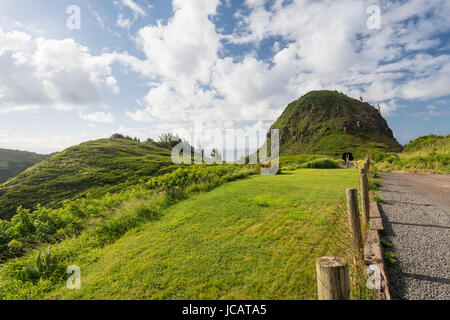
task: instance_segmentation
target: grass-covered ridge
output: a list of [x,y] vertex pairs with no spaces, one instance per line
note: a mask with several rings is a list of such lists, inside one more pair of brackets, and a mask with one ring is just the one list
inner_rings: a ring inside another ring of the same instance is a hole
[[397,152],[402,150],[401,145],[396,141],[390,128],[377,109],[368,104],[351,98],[339,92],[323,90],[325,91],[312,91],[299,99],[289,104],[283,113],[272,126],[272,129],[280,129],[280,151],[282,155],[309,154],[317,154],[340,157],[345,152],[352,152],[357,157],[364,157],[374,150]]
[[450,173],[450,135],[439,136],[437,135],[427,135],[418,138],[408,143],[405,148],[404,152],[396,154],[379,154],[375,155],[374,160],[378,162],[377,165],[380,170],[395,171],[421,172],[434,173]]
[[[326,254],[345,255],[330,237],[338,228],[345,229],[345,218],[333,214],[337,204],[345,199],[345,188],[358,185],[358,174],[356,170],[328,170],[304,169],[275,176],[255,175],[247,179],[227,183],[207,193],[197,193],[236,178],[234,173],[241,175],[240,171],[228,174],[209,172],[197,180],[189,169],[183,169],[184,173],[173,173],[165,178],[158,178],[146,184],[150,193],[141,195],[111,211],[110,217],[99,224],[82,232],[80,236],[67,239],[51,248],[54,274],[31,281],[24,280],[20,271],[25,266],[34,267],[37,252],[9,262],[0,268],[0,298],[41,299],[316,299],[315,259]],[[71,291],[66,288],[62,271],[68,265],[79,265],[82,271],[82,289]],[[166,187],[178,179],[194,179],[194,184],[186,185],[185,192],[177,192],[175,196],[188,199],[173,203]]]
[[138,183],[140,179],[147,179],[153,176],[163,174],[177,168],[173,164],[170,157],[170,149],[161,147],[157,144],[152,142],[140,142],[127,139],[101,139],[83,143],[60,152],[32,167],[0,186],[0,218],[11,218],[15,213],[18,206],[28,209],[33,209],[38,204],[48,207],[59,207],[65,199],[85,197],[89,195],[100,196],[109,192],[116,192]]
[[45,159],[48,156],[35,153],[22,151],[4,149],[0,149],[0,184],[17,175],[21,172],[39,162]]

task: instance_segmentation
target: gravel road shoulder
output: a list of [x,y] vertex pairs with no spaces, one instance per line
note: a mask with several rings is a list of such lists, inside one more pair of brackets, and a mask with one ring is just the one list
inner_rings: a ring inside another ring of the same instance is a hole
[[450,175],[433,175],[390,172],[386,172],[381,175],[384,179],[380,194],[384,202],[380,207],[385,229],[384,239],[393,244],[393,248],[389,249],[398,254],[399,265],[387,269],[393,299],[418,299],[435,300],[450,299]]

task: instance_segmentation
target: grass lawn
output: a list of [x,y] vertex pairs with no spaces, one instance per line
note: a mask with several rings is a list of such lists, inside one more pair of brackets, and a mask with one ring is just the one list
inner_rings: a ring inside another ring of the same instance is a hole
[[[197,194],[165,210],[157,220],[149,222],[129,232],[112,245],[82,253],[74,264],[80,266],[82,271],[82,290],[69,290],[63,287],[49,293],[43,298],[58,299],[316,299],[315,259],[326,254],[341,254],[340,250],[330,239],[334,220],[332,213],[338,203],[345,201],[345,188],[358,186],[358,171],[351,169],[331,169],[327,170],[303,169],[276,176],[254,176],[225,184],[207,193]],[[337,223],[343,225],[346,220],[339,216]]]

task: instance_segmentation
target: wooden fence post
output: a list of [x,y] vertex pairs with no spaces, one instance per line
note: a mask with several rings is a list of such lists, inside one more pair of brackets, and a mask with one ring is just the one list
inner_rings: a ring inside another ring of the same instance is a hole
[[364,163],[364,167],[367,177],[369,177],[370,173],[370,159],[371,158],[367,157]]
[[352,237],[354,248],[358,254],[362,254],[363,249],[362,240],[361,229],[358,204],[357,189],[352,188],[348,188],[346,191],[347,203],[350,225],[352,233]]
[[350,296],[350,291],[349,268],[346,260],[339,257],[322,257],[316,260],[317,285],[318,289],[318,300],[349,300]]
[[368,185],[368,177],[365,169],[364,168],[360,168],[360,178],[361,194],[362,206],[363,214],[363,218],[366,224],[370,223],[369,222],[370,212],[370,201]]

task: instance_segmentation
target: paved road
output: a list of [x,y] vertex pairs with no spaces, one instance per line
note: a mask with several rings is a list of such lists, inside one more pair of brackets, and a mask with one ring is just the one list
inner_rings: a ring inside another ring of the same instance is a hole
[[391,293],[394,299],[450,299],[450,175],[434,175],[387,172],[382,174],[384,179],[381,196],[385,202],[381,207],[381,212],[385,229],[384,239],[393,244],[393,251],[399,254],[399,266],[389,268],[388,273],[391,289]]

